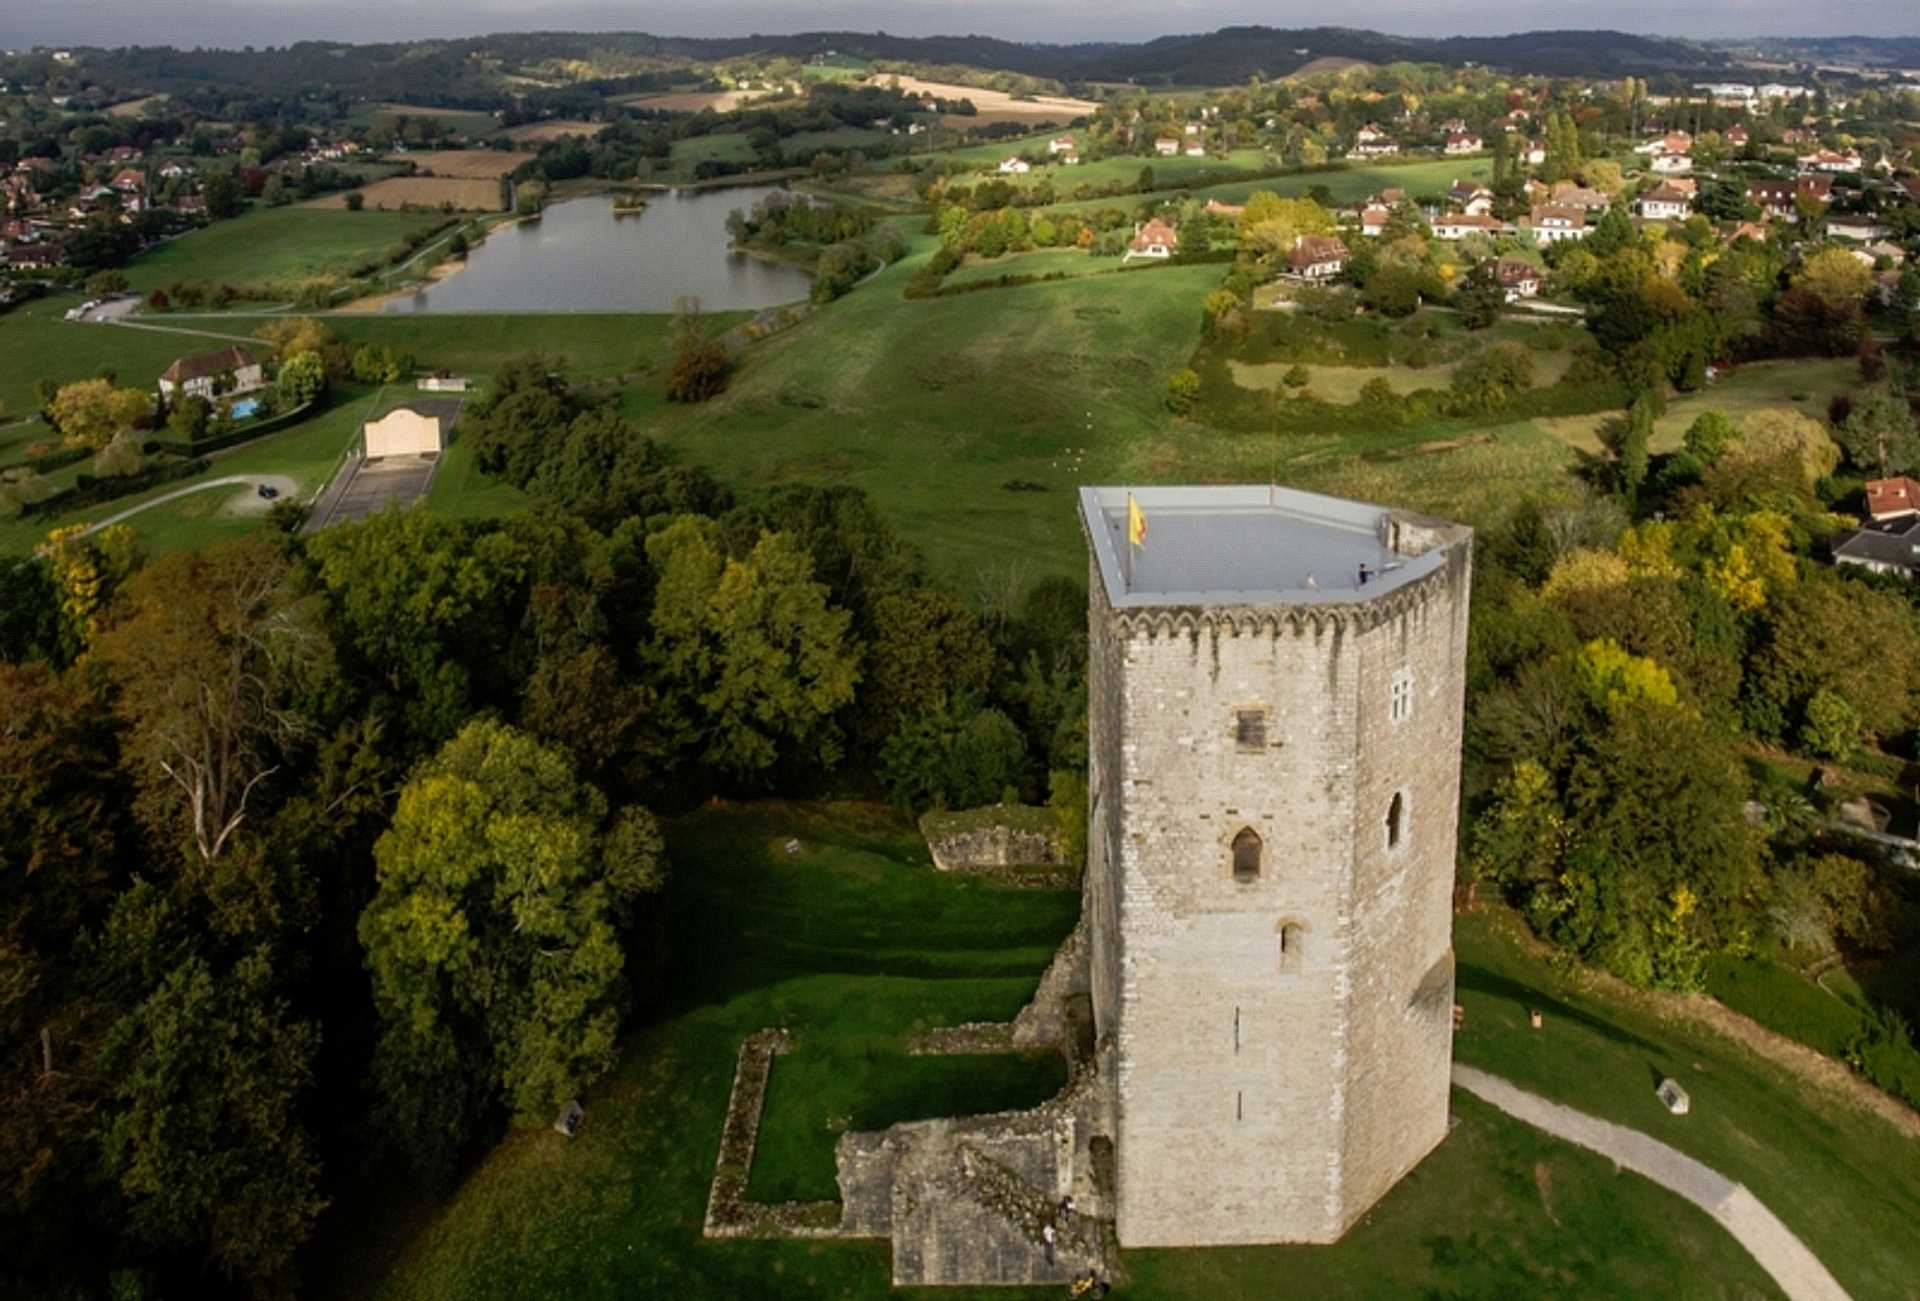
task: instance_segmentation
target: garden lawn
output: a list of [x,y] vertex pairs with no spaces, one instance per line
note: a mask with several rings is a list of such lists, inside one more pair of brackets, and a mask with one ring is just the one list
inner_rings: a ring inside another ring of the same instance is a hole
[[[326,327],[355,346],[366,343],[393,348],[412,355],[422,371],[452,370],[483,384],[502,363],[536,350],[564,359],[575,376],[606,378],[664,367],[671,317],[661,314],[486,314],[371,313],[327,316]],[[748,317],[749,313],[712,313],[708,324],[722,330]]]
[[[1458,1000],[1466,1009],[1466,1026],[1455,1038],[1455,1057],[1561,1103],[1651,1134],[1745,1185],[1806,1243],[1853,1297],[1910,1297],[1920,1266],[1920,1143],[1836,1097],[1824,1095],[1751,1052],[1689,1021],[1663,1014],[1660,999],[1604,996],[1559,977],[1521,933],[1518,920],[1496,908],[1457,918]],[[1655,1084],[1671,1075],[1691,1094],[1690,1114],[1671,1116],[1655,1096]],[[1544,1028],[1536,1032],[1526,1026],[1530,1007],[1544,1011]]]
[[1266,190],[1285,196],[1303,195],[1316,185],[1325,185],[1337,203],[1354,203],[1390,186],[1405,189],[1411,197],[1444,192],[1455,179],[1487,180],[1491,175],[1491,158],[1471,158],[1428,160],[1395,164],[1373,163],[1332,168],[1207,187],[1194,191],[1197,199],[1217,198],[1223,202],[1240,202],[1254,190]]
[[[162,372],[178,357],[228,347],[230,340],[156,332],[95,323],[66,322],[63,313],[83,301],[80,295],[62,293],[27,304],[0,317],[0,421],[35,415],[39,408],[37,385],[42,379],[61,384],[95,377],[103,368],[113,371],[121,385],[151,389]],[[57,437],[37,419],[26,429],[0,429],[0,461],[16,459],[15,442],[55,441]],[[196,323],[220,334],[251,335],[253,322]]]
[[[1323,401],[1347,405],[1358,400],[1360,389],[1373,379],[1384,379],[1399,394],[1405,395],[1420,389],[1446,389],[1459,362],[1417,368],[1409,366],[1369,367],[1327,366],[1308,363],[1301,366],[1310,379],[1305,390]],[[1236,386],[1252,389],[1278,389],[1293,365],[1285,362],[1247,363],[1228,362]],[[1549,387],[1557,383],[1574,361],[1572,351],[1564,349],[1531,354],[1534,362],[1534,387]]]
[[1155,185],[1225,183],[1241,175],[1276,165],[1272,156],[1260,149],[1236,149],[1223,159],[1211,155],[1195,158],[1185,156],[1144,158],[1130,154],[1068,166],[1063,164],[1038,167],[1025,178],[1011,178],[1016,186],[1030,186],[1044,179],[1051,182],[1056,193],[1067,194],[1082,184],[1098,187],[1122,184],[1132,193],[1143,169],[1151,169]]
[[[1077,894],[1006,889],[933,871],[910,824],[881,808],[854,805],[719,804],[669,826],[672,920],[664,1009],[652,1025],[628,1036],[617,1072],[585,1096],[586,1124],[570,1143],[539,1127],[510,1134],[437,1206],[399,1204],[395,1184],[374,1184],[331,1210],[306,1294],[434,1301],[464,1297],[890,1297],[886,1243],[705,1241],[699,1231],[740,1040],[768,1024],[790,1027],[796,1047],[775,1061],[751,1187],[754,1196],[832,1197],[832,1144],[839,1131],[937,1112],[1017,1105],[1051,1089],[1060,1068],[1022,1057],[908,1059],[899,1055],[908,1033],[966,1018],[1002,1019],[1019,1008],[1078,912]],[[1514,1296],[1773,1298],[1779,1291],[1707,1215],[1652,1185],[1456,1093],[1453,1133],[1335,1246],[1127,1252],[1128,1295],[1201,1301],[1272,1297],[1275,1286],[1317,1297]],[[1506,1016],[1491,969],[1533,968],[1503,936],[1475,928],[1462,935],[1462,987],[1471,1003],[1467,1042]],[[1800,1125],[1808,1099],[1758,1077],[1733,1100]],[[942,1299],[1036,1301],[1059,1291],[942,1289]],[[1865,1182],[1902,1154],[1847,1149]],[[660,960],[656,945],[640,944],[635,962]]]
[[143,292],[182,281],[279,292],[309,277],[330,276],[345,278],[367,262],[384,262],[387,251],[413,233],[445,222],[439,213],[363,212],[295,205],[271,208],[254,204],[244,214],[166,242],[134,259],[125,270],[132,287]]

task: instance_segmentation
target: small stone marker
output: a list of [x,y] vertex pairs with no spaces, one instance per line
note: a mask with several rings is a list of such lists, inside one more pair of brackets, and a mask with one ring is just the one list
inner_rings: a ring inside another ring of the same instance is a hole
[[1659,1084],[1657,1091],[1659,1098],[1671,1113],[1677,1115],[1687,1115],[1690,1108],[1689,1094],[1674,1080],[1668,1077]]
[[573,1137],[584,1115],[584,1109],[577,1100],[570,1100],[561,1111],[553,1126],[555,1131],[569,1138]]
[[1543,1017],[1541,1011],[1537,1009],[1529,1009],[1529,1023],[1531,1028],[1535,1030],[1541,1029],[1543,1025]]

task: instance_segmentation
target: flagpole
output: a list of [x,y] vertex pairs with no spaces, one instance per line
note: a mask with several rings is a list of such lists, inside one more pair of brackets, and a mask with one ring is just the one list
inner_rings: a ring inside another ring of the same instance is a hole
[[1124,569],[1127,592],[1131,593],[1133,578],[1133,555],[1134,549],[1132,520],[1135,507],[1133,493],[1127,492],[1127,510],[1124,528],[1126,539],[1126,561]]

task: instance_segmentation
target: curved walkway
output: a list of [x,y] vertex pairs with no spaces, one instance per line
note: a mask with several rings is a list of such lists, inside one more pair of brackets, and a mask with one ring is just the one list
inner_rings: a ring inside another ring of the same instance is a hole
[[258,475],[231,475],[205,481],[172,491],[96,522],[86,529],[84,536],[125,520],[149,509],[191,494],[213,488],[231,485],[273,486],[282,498],[289,497],[298,490],[298,483],[289,476],[274,474]]
[[1452,1067],[1452,1082],[1502,1111],[1551,1134],[1598,1153],[1695,1203],[1726,1228],[1770,1275],[1792,1301],[1848,1301],[1848,1295],[1807,1247],[1748,1190],[1685,1154],[1649,1136],[1550,1101],[1476,1069],[1456,1063]]

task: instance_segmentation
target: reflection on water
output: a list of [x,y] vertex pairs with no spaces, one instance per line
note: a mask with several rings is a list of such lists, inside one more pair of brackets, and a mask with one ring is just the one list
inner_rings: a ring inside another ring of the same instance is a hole
[[539,218],[496,231],[469,253],[465,269],[434,285],[388,303],[388,312],[666,312],[677,298],[696,295],[709,310],[756,309],[804,299],[812,279],[800,269],[729,252],[725,219],[730,209],[751,207],[775,188],[761,186],[651,194],[645,212],[616,216],[608,196],[587,197],[554,204]]

